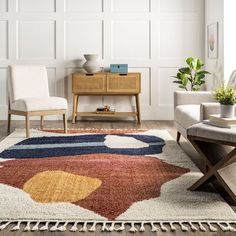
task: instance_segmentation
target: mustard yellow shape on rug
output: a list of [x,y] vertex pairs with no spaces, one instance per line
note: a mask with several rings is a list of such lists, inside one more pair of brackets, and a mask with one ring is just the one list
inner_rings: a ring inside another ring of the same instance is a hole
[[47,171],[41,172],[36,174],[24,184],[23,189],[26,192],[30,194],[31,198],[37,202],[43,203],[64,202],[75,202],[83,199],[90,195],[94,191],[102,185],[102,181],[96,178],[87,177],[73,174],[62,171]]

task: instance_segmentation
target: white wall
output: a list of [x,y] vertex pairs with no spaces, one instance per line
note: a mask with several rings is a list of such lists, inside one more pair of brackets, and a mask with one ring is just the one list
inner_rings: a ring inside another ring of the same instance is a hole
[[[206,81],[207,89],[209,90],[216,86],[219,83],[224,79],[224,0],[205,0],[205,69],[210,72],[212,73],[210,77],[209,75]],[[219,34],[218,53],[218,59],[209,59],[208,56],[207,30],[207,26],[211,24],[218,22],[219,24],[219,29],[218,36]]]
[[236,20],[236,1],[232,0],[225,0],[224,3],[224,41],[225,39],[224,48],[224,59],[225,63],[224,64],[224,68],[225,80],[228,80],[233,70],[236,70],[236,32],[235,28]]
[[[236,15],[235,11],[236,7],[236,0],[205,0],[205,26],[215,22],[219,22],[219,56],[217,60],[207,59],[207,49],[206,52],[206,69],[213,73],[208,79],[207,88],[210,89],[218,85],[219,82],[225,81],[225,85],[230,77],[233,70],[236,70],[236,30],[235,32]],[[206,50],[207,48],[207,37],[205,42]]]
[[[182,66],[186,57],[191,56],[204,57],[204,0],[67,0],[0,0],[0,119],[5,119],[7,110],[7,95],[6,91],[7,69],[8,64],[43,64],[47,65],[51,94],[53,95],[64,96],[68,98],[71,110],[72,105],[71,94],[71,73],[79,69],[84,53],[99,53],[101,65],[107,68],[110,63],[128,63],[130,71],[142,72],[142,83],[141,106],[143,119],[171,119],[173,114],[173,92],[176,88],[170,76],[175,74],[178,67]],[[80,109],[93,109],[104,104],[114,105],[117,110],[128,110],[134,101],[128,98],[99,98],[83,98],[79,99]]]

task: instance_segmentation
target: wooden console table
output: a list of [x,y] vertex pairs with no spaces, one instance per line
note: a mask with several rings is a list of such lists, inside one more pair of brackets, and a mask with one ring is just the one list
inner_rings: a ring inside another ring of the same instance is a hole
[[[131,116],[136,117],[139,124],[141,123],[140,111],[139,96],[141,89],[141,77],[140,73],[129,73],[125,74],[113,73],[100,73],[90,74],[74,73],[72,76],[72,84],[73,102],[73,106],[72,123],[74,124],[78,116],[95,117],[122,117]],[[135,96],[136,104],[136,112],[116,112],[113,114],[104,114],[93,112],[78,112],[78,96]]]

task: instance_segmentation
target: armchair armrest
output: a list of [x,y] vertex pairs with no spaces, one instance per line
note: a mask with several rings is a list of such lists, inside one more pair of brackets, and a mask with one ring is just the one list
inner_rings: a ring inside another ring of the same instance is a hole
[[[217,102],[213,102],[209,103],[202,103],[200,107],[200,117],[201,121],[208,119],[209,119],[209,115],[218,114],[220,114],[220,104]],[[236,105],[235,107],[235,115],[236,113]]]
[[215,102],[215,100],[212,96],[212,93],[209,91],[196,91],[198,92],[192,91],[177,91],[175,92],[174,93],[174,108],[179,105],[200,105],[201,103],[208,102]]
[[209,115],[218,114],[220,114],[220,104],[216,102],[213,102],[209,103],[202,103],[200,107],[200,120],[202,121],[208,119],[209,119]]

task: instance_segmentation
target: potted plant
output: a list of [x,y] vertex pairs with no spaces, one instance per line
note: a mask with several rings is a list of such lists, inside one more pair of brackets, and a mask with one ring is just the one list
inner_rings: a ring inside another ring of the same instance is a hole
[[190,57],[186,59],[187,67],[180,68],[176,76],[173,76],[176,80],[172,82],[179,84],[179,88],[185,89],[186,91],[190,90],[191,91],[199,91],[201,87],[205,82],[205,74],[211,74],[207,71],[202,70],[202,68],[204,65],[200,59],[198,58],[196,58]]
[[234,117],[234,106],[236,102],[236,92],[232,86],[224,87],[226,86],[220,86],[213,91],[213,95],[216,100],[220,103],[220,117],[223,118],[230,118]]

